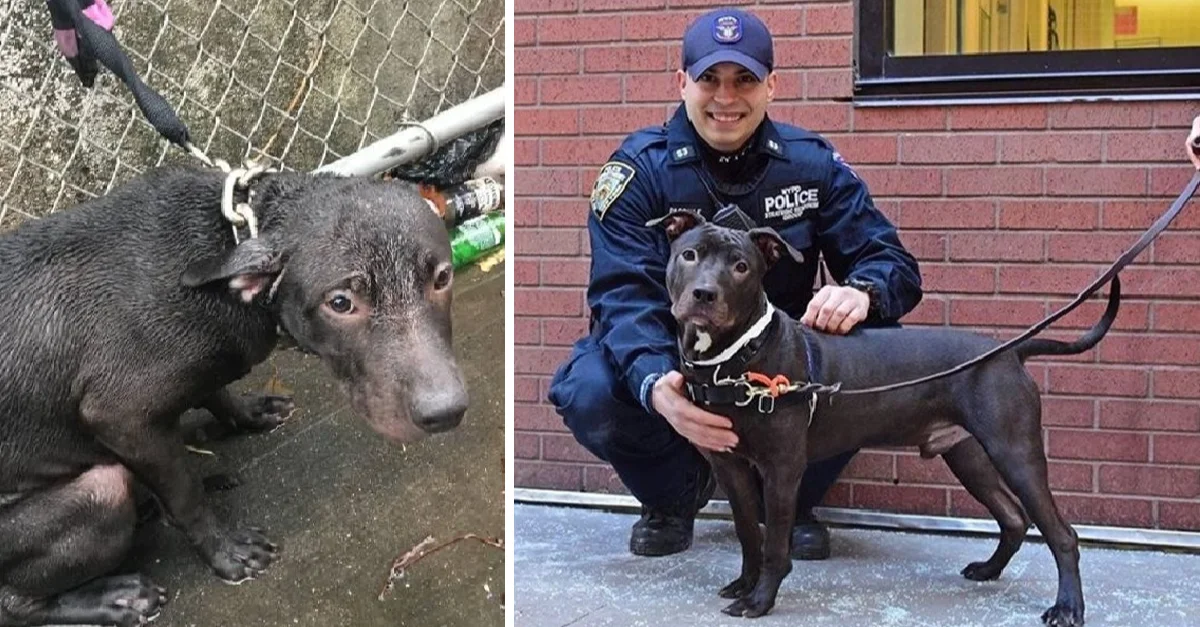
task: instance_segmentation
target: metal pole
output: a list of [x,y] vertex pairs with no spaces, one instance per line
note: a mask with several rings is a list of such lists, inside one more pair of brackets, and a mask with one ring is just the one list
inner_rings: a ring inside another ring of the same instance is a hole
[[501,87],[446,110],[419,124],[413,124],[394,134],[363,148],[348,156],[318,168],[317,173],[333,173],[350,176],[357,175],[375,175],[398,165],[416,160],[435,150],[444,143],[503,117],[505,108],[505,88]]

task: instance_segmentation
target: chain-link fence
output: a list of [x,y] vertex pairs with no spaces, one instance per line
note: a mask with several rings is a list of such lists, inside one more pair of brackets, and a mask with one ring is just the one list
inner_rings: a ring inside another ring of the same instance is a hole
[[[393,133],[405,122],[420,120],[504,84],[504,0],[109,0],[116,19],[114,32],[142,78],[173,105],[191,132],[192,141],[209,156],[233,162],[266,155],[289,169],[310,170]],[[55,48],[46,0],[0,0],[0,230],[102,193],[148,167],[192,158],[160,138],[144,119],[123,83],[103,69],[93,90],[84,88]]]

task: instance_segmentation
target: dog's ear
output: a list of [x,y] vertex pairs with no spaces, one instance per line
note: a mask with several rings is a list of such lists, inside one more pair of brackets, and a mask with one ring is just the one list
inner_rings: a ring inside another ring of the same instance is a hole
[[281,257],[258,238],[251,238],[242,242],[233,249],[222,255],[190,264],[181,277],[182,285],[189,287],[198,287],[218,282],[226,282],[230,291],[238,294],[243,302],[249,303],[261,292],[269,287],[283,269]]
[[768,268],[772,266],[785,254],[789,255],[796,263],[801,264],[805,261],[802,253],[790,245],[773,229],[767,227],[753,228],[749,232],[750,237],[759,249],[763,256]]
[[672,242],[685,232],[706,221],[704,217],[696,211],[677,209],[660,218],[653,219],[645,223],[647,227],[663,225],[668,241]]

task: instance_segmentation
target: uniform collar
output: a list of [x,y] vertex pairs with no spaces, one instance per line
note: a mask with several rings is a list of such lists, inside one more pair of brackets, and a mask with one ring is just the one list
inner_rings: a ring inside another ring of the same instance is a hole
[[[668,157],[671,165],[680,165],[695,162],[701,158],[697,147],[701,140],[697,135],[688,118],[685,106],[681,104],[667,125],[668,149]],[[784,149],[784,145],[778,130],[768,116],[764,120],[763,134],[758,145],[754,148],[755,152],[762,153],[783,160],[788,160]]]

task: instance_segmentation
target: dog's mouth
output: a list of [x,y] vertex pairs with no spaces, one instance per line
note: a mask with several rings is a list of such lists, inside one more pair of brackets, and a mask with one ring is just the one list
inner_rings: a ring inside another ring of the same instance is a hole
[[672,305],[672,314],[678,324],[682,326],[691,326],[710,332],[719,331],[731,325],[726,312],[727,308],[718,303],[703,303],[689,298]]
[[377,399],[372,399],[370,393],[359,391],[342,381],[341,386],[343,391],[349,399],[352,410],[360,418],[377,434],[392,444],[401,445],[416,442],[428,436],[429,432],[417,426],[405,411],[394,409],[389,410]]
[[680,346],[684,352],[686,357],[693,359],[702,358],[706,355],[712,353],[722,341],[729,329],[728,325],[720,324],[711,313],[703,311],[694,311],[677,318],[680,334]]

